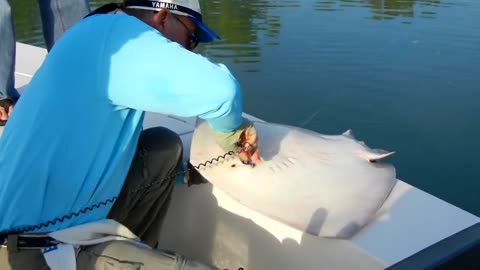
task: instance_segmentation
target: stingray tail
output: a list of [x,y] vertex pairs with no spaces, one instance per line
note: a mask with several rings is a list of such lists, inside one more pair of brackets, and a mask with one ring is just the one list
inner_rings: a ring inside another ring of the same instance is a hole
[[361,156],[370,162],[375,162],[381,159],[383,159],[392,155],[396,152],[394,151],[389,151],[391,152],[381,149],[369,149],[361,154]]

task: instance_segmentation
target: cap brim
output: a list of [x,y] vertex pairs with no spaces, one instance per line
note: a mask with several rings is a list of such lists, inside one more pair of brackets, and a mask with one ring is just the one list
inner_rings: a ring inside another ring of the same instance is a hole
[[209,42],[217,40],[221,40],[221,39],[214,31],[209,28],[202,22],[196,18],[190,15],[190,19],[197,25],[197,35],[199,42]]

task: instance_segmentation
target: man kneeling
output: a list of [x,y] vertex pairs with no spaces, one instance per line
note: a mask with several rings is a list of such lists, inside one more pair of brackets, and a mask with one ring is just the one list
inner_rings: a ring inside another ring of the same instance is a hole
[[[54,46],[20,98],[0,140],[0,239],[3,245],[0,249],[0,269],[39,269],[58,266],[58,259],[77,255],[76,265],[81,269],[91,269],[103,264],[121,268],[125,265],[141,265],[147,269],[207,269],[211,267],[186,259],[182,256],[155,250],[164,218],[182,159],[182,143],[177,134],[165,127],[141,130],[145,111],[182,116],[197,116],[206,119],[225,151],[239,150],[242,159],[248,152],[238,148],[241,144],[256,145],[256,137],[251,137],[253,126],[242,118],[242,100],[240,85],[224,65],[211,63],[208,59],[192,52],[199,42],[210,42],[219,37],[203,23],[198,0],[180,0],[158,1],[136,0],[104,6],[72,27]],[[249,150],[254,163],[260,162],[258,152]],[[75,255],[56,256],[60,251]],[[67,264],[61,264],[60,269],[67,269]]]

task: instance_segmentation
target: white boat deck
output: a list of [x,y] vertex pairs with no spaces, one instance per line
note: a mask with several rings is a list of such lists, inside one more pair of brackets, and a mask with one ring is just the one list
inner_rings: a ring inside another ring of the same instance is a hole
[[[242,267],[246,269],[384,269],[451,235],[480,222],[478,217],[443,201],[400,180],[375,219],[350,240],[326,239],[308,235],[272,220],[248,209],[237,203],[210,184],[190,187],[176,186],[171,207],[164,226],[161,241],[161,246],[216,265],[223,268],[236,269]],[[16,87],[21,89],[27,84],[44,59],[46,50],[17,42]],[[147,113],[145,120],[145,128],[159,125],[168,127],[180,134],[185,146],[185,157],[189,156],[190,144],[196,118],[183,118]]]

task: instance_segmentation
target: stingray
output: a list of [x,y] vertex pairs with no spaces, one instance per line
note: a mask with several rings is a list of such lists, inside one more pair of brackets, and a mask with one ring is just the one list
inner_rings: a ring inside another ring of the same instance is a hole
[[237,155],[230,155],[210,162],[214,157],[225,156],[225,152],[216,144],[206,121],[200,121],[195,129],[191,146],[190,161],[193,165],[206,164],[198,168],[199,173],[214,185],[236,201],[252,210],[307,233],[323,237],[340,238],[344,239],[352,237],[373,218],[388,196],[396,183],[395,167],[380,160],[395,153],[368,147],[364,142],[356,140],[350,130],[340,135],[324,135],[298,127],[262,122],[254,122],[258,132],[259,144],[262,162],[254,167],[242,164]]

